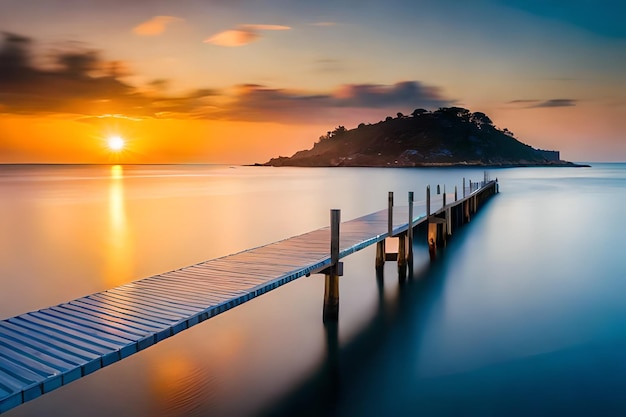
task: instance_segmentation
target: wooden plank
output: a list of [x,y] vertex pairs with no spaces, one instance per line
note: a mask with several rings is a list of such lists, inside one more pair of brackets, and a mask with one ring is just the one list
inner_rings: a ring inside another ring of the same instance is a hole
[[61,315],[66,315],[71,316],[88,323],[94,323],[91,325],[105,328],[109,328],[113,330],[141,337],[160,329],[153,327],[148,328],[134,324],[131,324],[110,316],[106,318],[99,317],[92,312],[78,308],[69,304],[64,304],[57,307],[52,307],[46,310],[57,312]]
[[87,361],[99,358],[102,352],[91,348],[92,347],[85,348],[79,344],[71,343],[66,343],[66,341],[38,331],[28,327],[24,327],[8,322],[2,322],[0,325],[3,337],[10,338],[34,348],[46,350],[46,346],[51,348],[47,351],[50,355],[54,355],[60,358],[78,362]]
[[[147,279],[137,284],[140,288],[153,289],[163,288],[175,295],[181,295],[200,302],[203,304],[207,302],[207,298],[211,298],[211,292],[216,283],[215,281],[210,283],[200,281],[194,278],[190,278],[183,280],[179,277],[163,276],[159,276],[158,278],[152,279]],[[245,287],[244,283],[241,287]]]
[[23,369],[17,368],[9,362],[3,361],[2,366],[0,369],[0,384],[10,395],[20,393],[24,401],[32,400],[43,394],[43,382],[45,378]]
[[162,279],[159,283],[155,283],[147,281],[137,283],[135,289],[145,295],[152,295],[163,298],[169,302],[179,305],[189,306],[195,309],[204,307],[210,301],[202,293],[184,292],[179,288],[169,284]]
[[184,315],[177,313],[176,314],[167,312],[162,309],[157,309],[150,305],[145,306],[135,301],[131,301],[112,293],[102,292],[104,293],[93,294],[80,300],[91,303],[103,303],[138,314],[142,314],[146,317],[151,319],[160,320],[171,323],[179,321]]
[[[218,280],[211,280],[210,282],[206,282],[201,285],[189,285],[186,283],[179,284],[174,277],[170,277],[165,275],[159,277],[160,279],[154,282],[163,282],[168,284],[172,288],[176,288],[186,290],[192,289],[203,292],[203,297],[208,301],[222,301],[227,291],[219,289],[218,285],[220,286],[223,284]],[[256,285],[260,281],[247,283],[246,286]],[[234,292],[229,291],[228,296],[232,297]],[[236,292],[241,294],[241,290]]]
[[62,377],[62,373],[70,368],[54,368],[31,357],[15,350],[9,349],[0,349],[0,372],[5,372],[21,379],[29,380],[41,383],[43,392],[47,392],[57,388],[63,384]]
[[38,320],[41,324],[51,325],[64,330],[68,329],[82,336],[87,336],[121,346],[123,346],[135,340],[136,335],[128,333],[116,331],[109,327],[92,325],[91,323],[66,315],[60,314],[50,309],[46,309],[35,312],[29,313],[29,318],[33,320]]
[[29,337],[27,333],[18,333],[9,328],[0,328],[0,343],[6,346],[10,346],[14,349],[23,351],[39,357],[43,360],[52,361],[51,363],[58,361],[72,365],[77,366],[84,364],[90,359],[98,357],[98,355],[87,356],[83,351],[83,355],[75,354],[70,354],[67,349],[61,350],[57,349],[50,344],[43,343],[35,338]]
[[28,314],[12,318],[8,320],[11,323],[22,326],[46,335],[59,341],[63,342],[89,350],[95,353],[107,354],[113,351],[117,351],[120,345],[109,342],[92,336],[78,332],[70,328],[60,326],[40,320],[33,316],[33,312]]
[[[3,349],[0,349],[0,355],[6,355],[11,356],[15,354],[20,355],[29,359],[37,361],[37,362],[61,372],[65,372],[76,368],[76,365],[81,364],[71,361],[65,361],[57,358],[47,353],[45,350],[43,351],[18,343],[13,340],[9,339],[0,338],[0,345]],[[78,373],[80,376],[80,369],[78,369]]]
[[134,323],[147,329],[151,328],[156,330],[161,329],[169,323],[168,321],[163,321],[152,318],[149,320],[144,319],[146,316],[142,317],[135,314],[131,314],[129,310],[124,310],[102,304],[98,306],[89,302],[88,299],[80,299],[67,303],[66,305],[78,308],[87,311],[94,311],[94,314],[98,314],[98,316],[103,318],[108,317],[112,317],[118,320],[124,320],[125,322]]
[[[225,283],[218,286],[217,285],[211,290],[211,294],[214,295],[218,294],[220,292],[224,294],[225,298],[234,298],[240,295],[245,293],[245,287],[238,284],[228,285]],[[202,306],[206,305],[206,302],[196,301],[195,302],[190,299],[186,300],[184,295],[179,294],[179,299],[181,304],[185,303],[190,306],[193,305],[197,308],[202,308]],[[155,296],[160,296],[160,293],[147,287],[141,289],[143,293],[148,294]]]
[[147,294],[141,294],[136,291],[133,291],[126,288],[115,288],[105,292],[111,297],[136,304],[142,307],[151,308],[157,311],[163,311],[172,315],[178,315],[181,319],[190,314],[194,313],[196,309],[191,307],[187,307],[164,300],[158,297],[154,297]]

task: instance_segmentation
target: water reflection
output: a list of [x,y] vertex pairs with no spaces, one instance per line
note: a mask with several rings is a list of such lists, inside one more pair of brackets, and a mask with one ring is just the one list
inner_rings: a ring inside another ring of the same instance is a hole
[[200,409],[203,403],[211,403],[211,397],[207,398],[207,393],[214,392],[215,378],[208,374],[200,362],[188,356],[183,351],[171,352],[153,363],[150,369],[151,373],[149,380],[155,401],[153,411],[154,415],[173,417],[183,416],[188,417],[203,415]]
[[[413,324],[408,318],[414,319],[417,312],[425,320],[437,302],[442,280],[439,263],[431,264],[427,255],[427,248],[423,245],[418,247],[414,267],[408,270],[398,269],[396,262],[387,262],[384,268],[375,268],[377,301],[374,306],[373,315],[347,341],[339,342],[339,322],[329,322],[325,324],[326,357],[322,365],[276,402],[263,411],[262,415],[280,416],[303,415],[382,415],[357,404],[371,404],[377,396],[387,398],[390,394],[385,390],[404,391],[403,385],[410,382],[398,373],[396,384],[382,383],[388,372],[381,368],[381,363],[389,367],[392,373],[400,368],[410,367],[412,354],[404,350],[411,349],[399,343],[390,342],[396,346],[389,348],[390,341],[399,339],[420,337],[422,329],[407,328]],[[364,381],[361,376],[372,372],[382,376],[381,381]],[[386,288],[385,281],[396,282],[391,292]],[[392,350],[390,356],[381,358],[379,352]],[[361,279],[371,279],[373,275],[363,275]],[[398,330],[405,335],[397,335]]]
[[110,179],[108,205],[108,217],[109,221],[105,268],[103,275],[104,285],[108,288],[120,285],[129,281],[133,274],[132,251],[132,243],[127,221],[125,204],[124,181],[124,173],[122,165],[115,165],[110,167]]

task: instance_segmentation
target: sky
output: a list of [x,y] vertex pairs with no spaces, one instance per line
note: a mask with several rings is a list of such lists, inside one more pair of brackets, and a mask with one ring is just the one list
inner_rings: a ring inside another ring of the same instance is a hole
[[[626,3],[621,0],[384,0],[0,0],[0,163],[211,163],[244,164],[261,162],[311,147],[322,135],[340,125],[353,129],[360,123],[375,123],[399,112],[410,114],[414,109],[456,106],[486,113],[500,129],[508,128],[519,140],[536,148],[560,150],[562,159],[573,161],[626,161]],[[126,146],[121,152],[111,152],[106,143],[114,135],[125,139]]]

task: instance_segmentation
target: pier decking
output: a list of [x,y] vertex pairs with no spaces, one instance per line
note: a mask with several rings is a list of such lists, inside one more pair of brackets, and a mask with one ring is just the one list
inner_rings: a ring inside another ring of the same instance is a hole
[[[334,266],[330,251],[331,241],[330,226],[256,248],[143,279],[51,307],[27,313],[0,321],[0,414],[10,409],[122,359],[192,326],[300,277],[329,270]],[[479,188],[471,189],[458,200],[454,194],[432,196],[429,207],[436,207],[431,214],[425,200],[412,207],[392,207],[340,224],[338,259],[393,236],[404,236],[409,229],[443,214],[450,221],[450,210],[456,210],[457,217],[476,210],[476,200],[486,193],[490,195],[497,185],[494,181],[486,182]],[[452,202],[444,206],[446,200]],[[409,220],[409,212],[414,213]]]

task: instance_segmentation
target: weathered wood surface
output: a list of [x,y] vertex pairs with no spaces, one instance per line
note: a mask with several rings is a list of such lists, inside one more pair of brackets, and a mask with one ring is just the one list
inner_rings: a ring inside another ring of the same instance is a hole
[[[27,313],[0,321],[0,413],[91,373],[135,353],[196,324],[300,277],[323,270],[331,264],[329,226],[311,232],[264,246],[143,279],[55,306]],[[339,259],[388,237],[388,211],[385,209],[341,224]],[[407,231],[408,207],[393,207],[393,235]],[[426,219],[426,204],[417,202],[413,210],[415,226]],[[432,198],[433,213],[441,207],[441,195]]]

